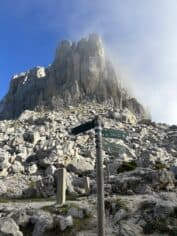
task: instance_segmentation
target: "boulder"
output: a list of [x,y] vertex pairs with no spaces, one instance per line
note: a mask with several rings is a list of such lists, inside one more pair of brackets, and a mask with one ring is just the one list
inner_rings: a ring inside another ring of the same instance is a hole
[[8,218],[2,217],[4,218],[0,218],[0,235],[3,236],[9,236],[7,235],[16,236],[23,236],[23,233],[20,231],[18,226],[12,218]]
[[31,175],[35,174],[38,170],[38,168],[36,164],[34,163],[30,164],[29,164],[25,166],[25,169],[28,174]]
[[68,227],[72,227],[73,225],[73,219],[71,215],[65,217],[63,216],[56,216],[55,219],[55,223],[58,227],[59,225],[60,230],[63,231],[67,229]]
[[23,135],[24,141],[35,144],[39,139],[40,137],[38,132],[30,131],[26,131]]
[[114,220],[113,218],[114,224],[115,224],[122,220],[123,219],[127,217],[127,211],[124,209],[119,209],[119,212],[118,210],[114,216]]
[[137,123],[137,121],[136,117],[131,111],[126,108],[126,109],[123,110],[121,114],[121,120],[126,123],[135,124]]
[[67,166],[67,170],[70,171],[75,172],[73,173],[78,173],[78,174],[80,173],[89,171],[94,169],[94,161],[91,161],[90,158],[85,158],[81,156],[76,157],[78,158],[73,158]]
[[1,149],[0,150],[0,171],[3,171],[4,169],[8,169],[8,168],[10,165],[9,161],[10,157],[10,154],[8,152]]
[[14,174],[23,173],[24,173],[24,166],[22,166],[21,162],[17,161],[14,161],[12,165],[11,164],[11,169],[8,171]]
[[51,215],[47,214],[42,214],[37,220],[36,218],[37,222],[35,224],[34,229],[32,233],[32,236],[43,236],[47,230],[49,230],[53,228],[53,223],[54,225],[53,218]]
[[35,185],[36,191],[36,193],[38,197],[42,197],[47,198],[55,195],[54,180],[53,176],[48,176],[42,179],[37,181]]
[[49,165],[45,171],[45,175],[48,176],[54,176],[55,170],[56,172],[56,167],[53,165]]
[[131,223],[133,222],[122,221],[120,225],[119,236],[142,236],[143,234],[143,229],[137,224]]
[[111,180],[112,184],[112,191],[116,193],[127,194],[136,194],[141,194],[150,193],[153,191],[168,190],[166,191],[173,190],[175,187],[174,182],[175,184],[173,173],[168,171],[165,169],[156,170],[152,170],[149,168],[136,168],[135,170],[121,173],[116,177],[113,176]]
[[75,207],[72,207],[68,210],[67,214],[73,216],[71,217],[78,218],[83,219],[83,218],[88,216],[87,213],[86,209],[79,208]]
[[22,228],[28,227],[28,225],[30,221],[31,216],[30,216],[26,210],[22,209],[18,210],[13,211],[15,212],[11,212],[11,218],[14,219],[14,220],[18,226],[24,227]]

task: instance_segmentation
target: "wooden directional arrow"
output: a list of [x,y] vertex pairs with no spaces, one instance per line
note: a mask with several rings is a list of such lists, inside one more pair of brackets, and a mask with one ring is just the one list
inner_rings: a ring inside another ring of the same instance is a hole
[[89,121],[76,127],[72,129],[71,130],[71,134],[76,135],[80,133],[85,132],[89,130],[94,128],[95,126],[95,121],[93,120],[91,121]]

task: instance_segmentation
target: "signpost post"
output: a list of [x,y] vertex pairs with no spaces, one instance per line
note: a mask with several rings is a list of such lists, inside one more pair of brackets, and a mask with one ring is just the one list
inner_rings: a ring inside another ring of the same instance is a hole
[[105,224],[105,218],[104,199],[104,179],[103,166],[102,147],[102,130],[101,119],[97,116],[95,119],[95,133],[96,151],[96,167],[97,185],[97,212],[98,230],[98,236],[104,236],[105,234],[104,226]]
[[96,116],[93,120],[80,125],[76,127],[71,130],[71,134],[76,135],[80,133],[85,132],[89,130],[94,128],[95,130],[96,153],[96,171],[97,191],[97,224],[98,236],[105,236],[105,216],[104,197],[104,176],[103,167],[102,146],[102,133],[104,138],[125,138],[127,135],[127,133],[123,131],[119,130],[111,129],[103,129],[102,131],[102,122],[99,116]]
[[71,130],[71,134],[77,135],[78,134],[82,132],[84,132],[94,128],[95,130],[96,151],[96,169],[97,175],[96,173],[97,183],[97,224],[98,236],[105,236],[105,227],[104,229],[105,223],[105,218],[104,199],[104,177],[103,168],[102,149],[102,127],[101,118],[100,120],[99,116],[96,116],[94,120],[87,122],[76,127]]

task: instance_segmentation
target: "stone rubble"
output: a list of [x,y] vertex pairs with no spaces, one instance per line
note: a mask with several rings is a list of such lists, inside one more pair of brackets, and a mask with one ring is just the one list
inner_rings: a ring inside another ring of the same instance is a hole
[[[121,113],[113,116],[111,112],[113,109],[109,106],[93,103],[88,103],[70,107],[56,111],[44,112],[25,111],[18,120],[5,120],[0,122],[0,198],[5,200],[39,198],[55,198],[56,192],[56,170],[64,166],[67,171],[67,196],[76,198],[85,194],[85,178],[89,178],[90,188],[89,197],[95,198],[96,188],[95,155],[95,144],[94,131],[89,131],[74,137],[70,133],[71,128],[94,118],[95,114],[100,114],[105,128],[114,129],[123,131],[126,135],[119,139],[103,138],[104,169],[105,177],[105,195],[106,217],[109,231],[108,235],[137,236],[146,235],[177,235],[177,179],[177,127],[164,124],[158,124],[149,120],[136,120],[131,112],[126,110],[122,114],[128,118],[121,118]],[[86,210],[72,206],[67,210],[65,215],[54,213],[32,212],[19,210],[18,214],[13,208],[10,216],[7,208],[2,209],[0,204],[0,235],[25,235],[24,229],[31,226],[33,230],[31,235],[43,235],[57,227],[64,232],[69,228],[74,228],[76,224],[75,217],[81,221],[87,217]],[[88,229],[84,235],[94,235],[96,229]],[[87,198],[85,202],[91,207],[96,207]],[[9,229],[8,225],[12,225],[13,233]],[[75,235],[80,235],[76,230]]]

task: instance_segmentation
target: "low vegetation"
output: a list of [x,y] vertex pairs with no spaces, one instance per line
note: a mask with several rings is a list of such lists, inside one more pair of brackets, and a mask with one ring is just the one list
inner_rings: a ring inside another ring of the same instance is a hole
[[135,161],[132,161],[128,162],[123,162],[121,166],[117,169],[117,173],[125,172],[126,171],[131,171],[135,169],[136,169],[137,165]]

